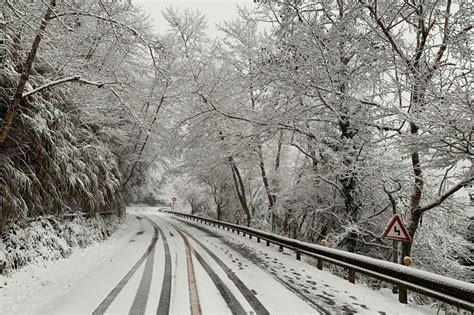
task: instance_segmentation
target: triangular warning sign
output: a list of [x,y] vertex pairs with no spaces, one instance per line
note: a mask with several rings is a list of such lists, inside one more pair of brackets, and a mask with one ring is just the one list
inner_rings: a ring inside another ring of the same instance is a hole
[[401,218],[398,214],[395,214],[392,218],[390,222],[387,226],[384,232],[383,237],[387,239],[403,241],[411,241],[411,238]]

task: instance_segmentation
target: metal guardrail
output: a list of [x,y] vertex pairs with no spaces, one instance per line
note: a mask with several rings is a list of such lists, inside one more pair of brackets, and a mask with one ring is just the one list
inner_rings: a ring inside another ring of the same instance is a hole
[[318,259],[317,268],[322,270],[325,262],[343,267],[348,271],[348,280],[355,284],[356,272],[397,285],[399,289],[399,301],[407,304],[407,289],[474,313],[474,284],[462,281],[397,264],[322,246],[304,242],[243,226],[172,211],[164,211],[177,216],[224,228],[244,235],[248,234],[250,238],[256,237],[257,241],[266,240],[266,245],[274,244],[279,245],[282,251],[284,247],[293,250],[296,255],[296,259],[300,260],[302,254]]

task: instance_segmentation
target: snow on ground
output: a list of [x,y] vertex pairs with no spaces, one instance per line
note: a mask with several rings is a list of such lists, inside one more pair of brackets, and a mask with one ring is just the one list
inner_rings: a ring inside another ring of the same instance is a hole
[[[277,289],[271,278],[260,276],[255,280],[256,269],[265,270],[267,274],[279,279],[281,284],[301,297],[305,297],[333,313],[339,313],[355,311],[359,314],[435,314],[436,310],[413,305],[404,305],[398,302],[398,296],[393,294],[387,289],[377,291],[360,284],[354,285],[343,279],[326,271],[320,271],[314,266],[302,261],[297,261],[293,252],[287,249],[282,253],[278,252],[278,247],[274,245],[267,247],[264,242],[258,243],[255,238],[251,239],[233,233],[226,230],[199,223],[171,218],[166,219],[185,228],[193,234],[206,246],[216,253],[228,266],[232,266],[235,273],[243,282],[253,284],[250,288],[254,289],[263,303],[269,305],[265,303],[267,299],[285,304],[288,302],[288,291]],[[272,311],[278,311],[279,305],[270,303]],[[239,254],[234,253],[230,248],[238,250]]]
[[[221,285],[227,288],[244,309],[250,313],[252,309],[251,304],[228,275],[235,274],[270,314],[342,314],[346,313],[371,314],[435,314],[436,310],[398,303],[398,297],[387,290],[376,291],[360,284],[355,285],[326,271],[320,271],[315,266],[303,261],[297,261],[293,252],[286,249],[282,254],[275,245],[267,246],[247,237],[199,223],[183,220],[158,212],[158,208],[128,208],[129,215],[124,225],[106,241],[73,253],[70,258],[25,268],[9,276],[0,276],[0,314],[90,314],[140,259],[152,240],[154,229],[145,219],[138,220],[135,215],[144,214],[158,225],[168,241],[172,263],[171,297],[169,310],[171,314],[186,314],[190,311],[185,242],[178,230],[187,235],[191,250],[195,250],[209,266]],[[230,309],[216,288],[212,279],[198,259],[192,256],[198,293],[203,314],[219,314],[230,313]],[[147,313],[156,313],[164,276],[164,239],[160,236],[156,245],[151,285],[145,307]],[[142,278],[145,263],[143,263],[109,306],[106,313],[126,313],[130,310]]]
[[114,234],[107,240],[103,242],[97,243],[85,249],[78,249],[67,258],[54,261],[47,261],[40,264],[29,265],[7,276],[0,274],[0,314],[24,314],[39,313],[40,309],[47,307],[46,303],[62,295],[72,287],[74,283],[86,275],[92,269],[102,264],[121,248],[128,243],[133,236],[140,228],[140,223],[135,216],[128,216],[126,220]]

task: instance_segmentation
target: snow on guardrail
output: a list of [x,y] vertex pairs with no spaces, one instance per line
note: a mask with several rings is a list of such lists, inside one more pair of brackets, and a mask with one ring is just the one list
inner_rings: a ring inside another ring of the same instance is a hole
[[[464,309],[470,312],[474,312],[474,284],[397,264],[353,253],[304,242],[251,228],[225,222],[172,211],[166,211],[166,212],[177,216],[199,221],[230,229],[257,237],[258,240],[263,239],[269,242],[291,249],[295,251],[298,259],[303,254],[313,257],[325,262],[341,266],[348,269],[352,279],[355,272],[357,272],[388,282],[395,284],[399,287],[399,294],[403,294],[408,289],[413,291],[433,298],[457,307]],[[406,304],[406,298],[399,295],[399,301]],[[322,269],[322,263],[318,263],[318,268]]]

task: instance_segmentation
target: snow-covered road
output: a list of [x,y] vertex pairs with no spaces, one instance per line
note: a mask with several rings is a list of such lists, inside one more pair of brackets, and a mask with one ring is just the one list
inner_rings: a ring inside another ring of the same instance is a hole
[[[224,230],[193,222],[182,220],[160,213],[154,208],[130,208],[129,229],[114,241],[115,248],[101,253],[100,247],[85,250],[82,256],[74,256],[69,259],[69,268],[67,261],[59,264],[63,267],[54,266],[42,272],[39,279],[51,277],[51,281],[41,285],[31,285],[29,296],[12,298],[16,291],[19,295],[25,282],[20,279],[0,291],[2,299],[8,303],[0,307],[0,313],[74,314],[116,314],[120,313],[139,314],[149,313],[164,314],[328,314],[356,313],[363,314],[416,314],[430,312],[426,309],[403,305],[397,302],[397,297],[388,291],[375,291],[361,285],[354,285],[325,271],[321,271],[304,261],[297,261],[292,254],[278,251],[278,246],[269,246]],[[69,269],[77,274],[62,278],[52,273]],[[83,263],[86,267],[79,269],[70,265]],[[36,293],[40,297],[29,298]]]

